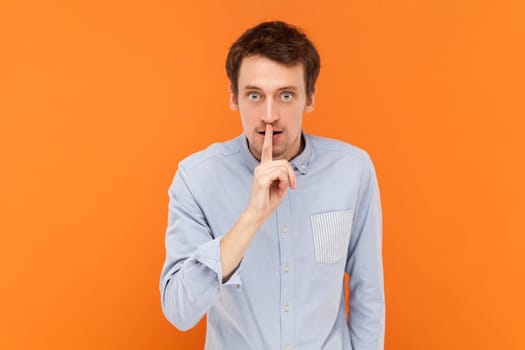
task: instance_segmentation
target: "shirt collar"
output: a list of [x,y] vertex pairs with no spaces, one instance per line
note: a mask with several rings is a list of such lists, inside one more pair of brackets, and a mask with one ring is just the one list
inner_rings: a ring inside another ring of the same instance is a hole
[[[311,159],[312,149],[310,137],[307,133],[302,132],[302,137],[305,143],[303,151],[289,162],[294,170],[298,171],[303,175],[307,173]],[[239,138],[240,145],[241,149],[242,159],[245,164],[251,171],[253,173],[255,167],[259,165],[259,161],[252,155],[249,149],[247,139],[243,133]]]

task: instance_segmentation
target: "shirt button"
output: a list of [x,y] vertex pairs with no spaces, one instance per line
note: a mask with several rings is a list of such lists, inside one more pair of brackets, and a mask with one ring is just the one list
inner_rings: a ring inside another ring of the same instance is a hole
[[289,312],[289,305],[285,305],[284,307],[284,311],[287,312]]
[[287,273],[289,272],[289,266],[287,263],[284,267],[284,272]]
[[281,229],[282,234],[283,233],[287,233],[288,231],[288,227],[286,226],[282,226]]

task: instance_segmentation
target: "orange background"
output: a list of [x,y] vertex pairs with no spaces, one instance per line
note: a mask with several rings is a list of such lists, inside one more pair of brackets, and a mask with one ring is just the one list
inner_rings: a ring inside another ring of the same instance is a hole
[[162,316],[157,282],[164,259],[164,237],[167,220],[167,190],[180,159],[216,141],[229,139],[242,132],[238,115],[228,109],[228,83],[223,67],[227,49],[243,30],[263,20],[282,19],[303,27],[317,45],[323,58],[315,113],[306,115],[305,131],[341,139],[368,150],[378,171],[384,214],[384,256],[387,309],[386,349],[524,349],[525,193],[524,184],[525,118],[525,11],[521,1],[440,0],[424,1],[207,1],[140,1],[3,1],[0,5],[0,274],[0,349],[202,349],[205,324],[185,333],[177,331]]

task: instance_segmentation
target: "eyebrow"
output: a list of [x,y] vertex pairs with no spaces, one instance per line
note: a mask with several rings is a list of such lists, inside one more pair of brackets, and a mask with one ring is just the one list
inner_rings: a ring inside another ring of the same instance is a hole
[[[251,85],[247,85],[242,88],[244,90],[253,90],[262,91],[262,89],[256,86]],[[298,89],[294,86],[285,86],[280,88],[276,91],[291,90],[295,91]]]

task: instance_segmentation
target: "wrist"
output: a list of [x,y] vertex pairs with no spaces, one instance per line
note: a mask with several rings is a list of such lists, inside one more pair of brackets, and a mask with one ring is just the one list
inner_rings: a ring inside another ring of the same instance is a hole
[[250,208],[248,208],[241,214],[241,218],[240,219],[245,225],[249,226],[253,226],[257,227],[257,229],[263,224],[266,219],[266,218],[261,216],[257,211]]

